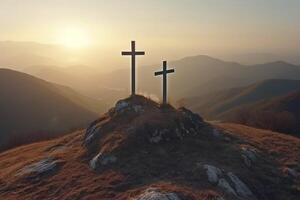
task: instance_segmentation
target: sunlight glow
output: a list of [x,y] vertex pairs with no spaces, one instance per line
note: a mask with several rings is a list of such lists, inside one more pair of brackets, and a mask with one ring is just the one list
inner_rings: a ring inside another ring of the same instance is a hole
[[57,40],[59,44],[61,44],[66,47],[74,49],[87,47],[87,46],[91,45],[91,37],[88,31],[83,29],[77,28],[71,27],[73,28],[68,27],[70,28],[66,28],[59,33],[58,38]]

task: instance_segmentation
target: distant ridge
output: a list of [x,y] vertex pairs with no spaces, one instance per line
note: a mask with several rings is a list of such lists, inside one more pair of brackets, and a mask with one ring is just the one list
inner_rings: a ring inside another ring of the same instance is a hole
[[[253,123],[243,121],[246,113],[250,115],[249,112],[251,111],[251,115],[248,120],[257,121],[254,123],[258,124],[258,120],[254,120],[254,113],[262,113],[263,111],[274,112],[273,115],[279,114],[279,112],[288,112],[295,117],[298,123],[300,123],[298,116],[299,115],[297,107],[300,103],[300,99],[298,99],[298,94],[300,90],[300,80],[270,79],[255,83],[245,87],[233,88],[210,93],[206,95],[184,99],[182,101],[183,104],[203,115],[207,118],[213,120],[219,120],[232,121],[257,126],[261,128],[267,128],[266,126],[260,125],[256,125]],[[273,130],[277,131],[290,132],[279,128]],[[293,131],[298,130],[298,128],[292,127]],[[256,117],[262,121],[264,119],[258,118],[258,114]]]

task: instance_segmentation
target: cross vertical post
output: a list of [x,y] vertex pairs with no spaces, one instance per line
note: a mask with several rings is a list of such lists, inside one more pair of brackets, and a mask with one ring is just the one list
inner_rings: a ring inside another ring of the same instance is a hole
[[[167,102],[167,73],[163,73],[163,104],[166,104]],[[167,70],[167,61],[163,61],[163,72],[166,72]]]
[[167,74],[169,73],[173,73],[176,71],[173,69],[169,69],[168,71],[167,66],[167,61],[163,61],[163,70],[158,72],[155,72],[154,74],[155,76],[162,75],[163,75],[163,105],[166,105],[168,103],[167,96]]
[[135,41],[131,41],[131,48],[133,55],[132,53],[131,60],[131,65],[132,63],[131,72],[131,87],[132,95],[135,95],[136,91],[135,90],[136,86],[135,85],[135,79],[136,81],[135,76],[136,78],[135,73],[135,67],[136,61],[134,53],[135,51]]
[[135,95],[136,93],[136,81],[135,83],[136,77],[135,71],[136,65],[136,56],[141,55],[145,55],[145,52],[141,51],[136,51],[135,41],[131,41],[131,51],[122,51],[122,56],[131,56],[131,95]]

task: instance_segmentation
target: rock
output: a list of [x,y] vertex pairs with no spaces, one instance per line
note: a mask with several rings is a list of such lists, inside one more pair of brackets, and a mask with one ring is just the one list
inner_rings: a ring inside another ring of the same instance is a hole
[[219,130],[215,128],[214,128],[212,132],[212,134],[215,138],[220,139],[222,138],[222,134],[221,134],[220,130]]
[[99,166],[100,165],[104,166],[109,164],[114,163],[117,161],[117,157],[109,155],[104,155],[101,153],[97,154],[90,162],[90,167],[94,170],[96,170]]
[[86,137],[84,142],[86,146],[87,146],[94,141],[94,137],[96,136],[100,129],[101,128],[96,125],[92,125],[94,126],[90,126],[86,131]]
[[232,194],[236,196],[237,196],[236,192],[234,190],[227,181],[223,178],[221,178],[218,182],[218,187],[222,189],[226,192],[230,194]]
[[256,162],[257,158],[257,150],[253,148],[246,147],[242,147],[242,157],[244,162],[246,166],[251,167],[252,165],[252,163]]
[[143,107],[140,105],[137,105],[133,106],[133,109],[136,113],[140,113],[144,111]]
[[299,175],[299,173],[295,170],[287,167],[283,169],[283,172],[288,176],[292,178],[297,178]]
[[163,132],[165,132],[163,129],[162,131],[156,130],[153,134],[151,138],[149,140],[150,143],[155,143],[156,144],[160,142],[161,140],[162,142],[163,137],[162,139]]
[[51,154],[58,153],[65,151],[67,148],[67,146],[62,144],[57,144],[59,145],[55,145],[50,147],[45,150],[47,152]]
[[233,140],[229,137],[224,137],[224,141],[229,142],[231,142]]
[[142,106],[143,105],[138,105],[132,104],[129,102],[125,100],[121,100],[117,102],[115,107],[114,109],[115,113],[120,114],[121,114],[128,111],[132,111],[136,113],[140,113],[144,112],[144,110]]
[[[194,129],[194,133],[193,134],[201,129],[205,124],[204,120],[197,114],[194,113],[187,109],[183,107],[181,108],[178,109],[178,110],[182,115],[185,118],[183,119],[184,125],[184,129],[186,129],[188,132],[189,133],[192,128]],[[188,128],[187,130],[186,128],[187,126]]]
[[233,183],[235,188],[235,190],[238,194],[239,195],[243,197],[246,197],[253,196],[253,193],[251,191],[244,182],[243,182],[235,175],[231,172],[230,172],[228,173],[227,174],[227,175]]
[[135,198],[132,199],[134,200],[181,200],[177,194],[173,193],[166,193],[162,192],[155,188],[148,188],[147,190],[142,193],[142,194]]
[[244,162],[247,167],[252,167],[252,162],[247,156],[243,155],[242,154],[242,158]]
[[219,176],[223,175],[222,174],[221,170],[218,168],[214,166],[210,165],[204,165],[204,169],[206,169],[206,172],[208,177],[208,181],[213,184],[217,184],[219,180]]
[[179,132],[179,128],[176,128],[175,131],[176,136],[181,140],[183,139],[183,137],[180,131]]
[[194,113],[187,109],[183,107],[181,107],[180,109],[179,107],[179,111],[187,118],[194,123],[198,125],[202,124],[204,122],[202,118],[197,114]]
[[[208,181],[213,184],[217,184],[218,187],[222,189],[227,193],[232,194],[236,196],[246,197],[253,196],[253,194],[250,189],[246,186],[246,184],[241,181],[238,177],[231,172],[227,173],[227,177],[225,177],[225,176],[220,169],[214,166],[210,165],[206,165],[202,166],[207,170]],[[228,178],[234,187],[232,187],[226,179],[228,179]]]
[[257,155],[257,150],[253,148],[242,147],[242,154],[246,155],[249,159],[251,159],[253,162],[256,161],[257,158],[256,153]]
[[26,166],[20,170],[17,174],[18,175],[31,174],[42,175],[56,169],[59,165],[60,162],[57,160],[53,158],[47,158],[45,159],[44,159],[34,163],[27,166]]
[[184,136],[187,131],[186,128],[185,128],[183,123],[180,123],[179,126],[181,134],[182,132],[181,136]]

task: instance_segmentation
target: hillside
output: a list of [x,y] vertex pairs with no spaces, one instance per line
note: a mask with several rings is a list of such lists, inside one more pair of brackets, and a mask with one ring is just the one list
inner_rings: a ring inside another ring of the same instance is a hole
[[228,119],[229,113],[232,113],[239,108],[253,104],[263,100],[267,101],[273,98],[290,93],[296,91],[300,89],[300,80],[292,80],[272,79],[270,80],[266,80],[244,87],[235,88],[223,90],[196,97],[183,99],[181,102],[188,107],[200,113],[207,118],[212,119]]
[[201,117],[184,108],[176,109],[170,106],[163,107],[152,101],[140,96],[118,101],[115,107],[91,124],[86,130],[78,131],[58,139],[24,146],[0,154],[0,199],[10,200],[61,199],[59,200],[79,199],[159,200],[163,199],[170,200],[236,200],[240,199],[275,200],[287,199],[296,200],[300,194],[299,166],[300,160],[300,140],[293,137],[243,126],[231,124],[218,124],[214,125],[204,122]]
[[268,100],[264,100],[245,106],[239,107],[225,114],[228,121],[236,122],[256,127],[268,129],[278,131],[295,135],[300,136],[300,109],[299,105],[300,101],[300,89],[298,90],[287,94],[272,98]]
[[52,137],[57,134],[61,134],[66,131],[84,126],[91,120],[99,115],[97,114],[103,112],[105,105],[101,102],[85,97],[77,93],[66,87],[50,83],[26,74],[6,69],[0,69],[0,91],[1,95],[0,102],[0,142],[0,150],[16,145]]

